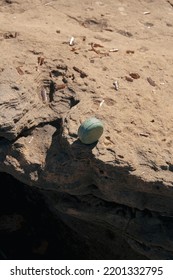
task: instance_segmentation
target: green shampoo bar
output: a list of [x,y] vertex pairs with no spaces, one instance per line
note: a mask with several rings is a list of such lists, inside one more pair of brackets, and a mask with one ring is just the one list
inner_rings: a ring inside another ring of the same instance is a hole
[[94,117],[92,117],[83,122],[80,126],[78,130],[78,136],[81,142],[85,144],[91,144],[95,142],[100,138],[103,133],[103,123],[98,119]]

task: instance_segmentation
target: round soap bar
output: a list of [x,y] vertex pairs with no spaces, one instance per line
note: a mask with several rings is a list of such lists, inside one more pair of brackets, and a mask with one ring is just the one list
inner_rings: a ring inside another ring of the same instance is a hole
[[102,122],[98,119],[94,117],[93,117],[89,119],[88,119],[81,124],[78,130],[78,136],[81,142],[85,144],[91,144],[97,141],[101,136],[103,132],[103,126]]

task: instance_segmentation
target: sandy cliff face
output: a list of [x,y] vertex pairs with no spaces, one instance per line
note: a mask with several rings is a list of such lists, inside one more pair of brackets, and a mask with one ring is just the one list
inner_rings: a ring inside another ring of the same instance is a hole
[[[3,1],[0,8],[1,16],[0,43],[1,47],[0,86],[0,171],[8,173],[29,186],[38,187],[53,210],[70,228],[80,231],[80,223],[87,224],[100,225],[124,238],[133,249],[149,258],[173,259],[172,227],[173,203],[173,169],[172,132],[173,128],[172,109],[172,57],[173,8],[168,1],[142,1],[109,1],[105,3],[98,1],[84,1],[79,5],[78,1],[64,4],[64,1],[25,1],[25,3],[18,1]],[[86,146],[78,140],[77,133],[78,128],[85,119],[93,116],[100,118],[104,124],[104,132],[98,143]],[[91,235],[90,226],[83,230],[83,234]],[[74,37],[74,44],[69,45],[70,37]]]

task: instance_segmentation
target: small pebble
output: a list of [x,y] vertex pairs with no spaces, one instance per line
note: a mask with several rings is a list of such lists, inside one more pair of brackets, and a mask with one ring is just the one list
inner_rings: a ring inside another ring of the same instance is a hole
[[125,76],[125,79],[129,82],[133,82],[133,78],[129,77],[130,76]]
[[130,73],[129,75],[134,79],[139,79],[140,77],[141,76],[137,73]]
[[147,80],[150,85],[154,87],[156,86],[156,82],[154,80],[153,81],[151,77],[147,77]]

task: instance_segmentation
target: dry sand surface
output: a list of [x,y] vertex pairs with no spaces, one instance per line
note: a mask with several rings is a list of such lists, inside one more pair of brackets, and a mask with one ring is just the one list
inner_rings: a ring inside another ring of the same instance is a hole
[[[31,85],[39,88],[39,82],[50,77],[48,73],[59,64],[67,65],[70,73],[72,82],[76,88],[80,88],[83,100],[76,116],[74,111],[71,116],[76,117],[81,121],[94,113],[104,121],[105,125],[104,137],[102,137],[101,144],[108,148],[110,152],[116,150],[116,154],[132,166],[135,174],[142,177],[146,180],[162,180],[168,185],[172,185],[173,155],[172,141],[173,129],[173,81],[173,1],[159,0],[107,0],[103,1],[85,0],[81,1],[75,0],[56,0],[52,1],[42,0],[0,0],[0,71],[2,76],[5,68],[15,69],[18,78],[15,84]],[[59,86],[62,86],[62,76],[58,77],[56,70],[53,76]],[[74,44],[69,44],[71,37],[74,37]],[[10,82],[10,74],[3,78]],[[118,89],[112,84],[117,81]],[[78,70],[84,71],[79,74]]]

